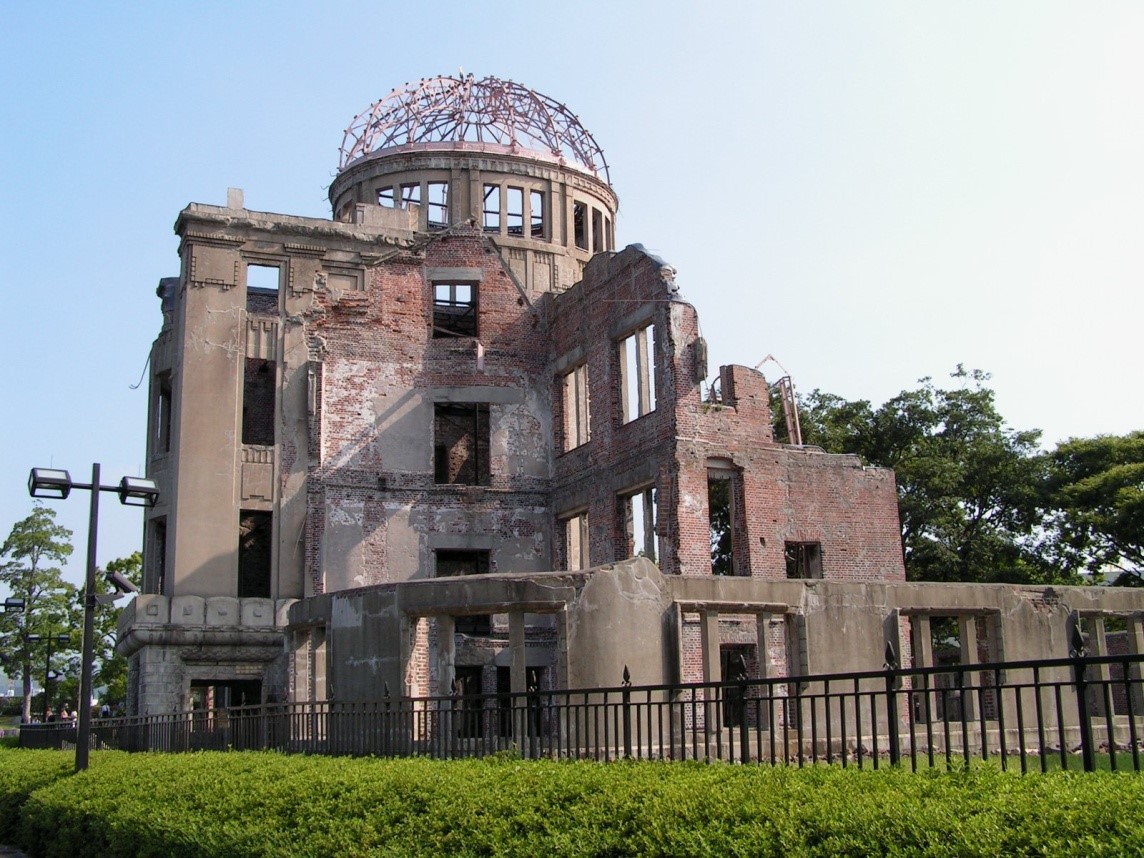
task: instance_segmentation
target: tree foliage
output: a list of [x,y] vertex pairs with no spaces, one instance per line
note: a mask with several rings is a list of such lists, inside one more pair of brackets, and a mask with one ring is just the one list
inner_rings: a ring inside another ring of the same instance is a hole
[[[32,679],[47,657],[47,637],[63,633],[71,634],[71,642],[64,647],[54,643],[51,670],[61,669],[66,662],[74,661],[73,653],[80,645],[78,602],[75,586],[63,580],[60,566],[72,552],[71,531],[55,522],[55,511],[37,504],[28,517],[16,523],[0,549],[0,554],[5,560],[0,567],[0,582],[14,598],[25,600],[25,611],[0,614],[0,633],[3,651],[8,657],[5,669],[10,676],[21,678],[23,696],[22,715],[25,721],[31,718]],[[40,635],[43,640],[33,643],[28,640],[28,635]]]
[[1045,503],[1052,517],[1053,529],[1048,544],[1062,566],[1092,573],[1102,579],[1111,572],[1116,574],[1116,583],[1140,586],[1144,581],[1144,430],[1121,436],[1104,435],[1086,439],[1071,439],[1061,444],[1048,456],[1049,472]]
[[804,441],[832,452],[856,453],[869,463],[894,469],[897,478],[903,550],[910,580],[986,582],[1031,582],[1060,581],[1068,578],[1047,564],[1030,547],[1041,519],[1040,505],[1045,466],[1038,452],[1039,430],[1020,431],[1009,428],[997,410],[987,373],[958,366],[948,387],[937,387],[930,378],[921,379],[916,389],[903,391],[878,408],[863,400],[852,402],[817,390],[799,402]]

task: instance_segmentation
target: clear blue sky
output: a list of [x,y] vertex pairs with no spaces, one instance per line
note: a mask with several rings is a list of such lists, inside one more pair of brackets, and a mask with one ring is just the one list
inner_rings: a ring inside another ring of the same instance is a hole
[[[172,224],[188,201],[223,204],[227,186],[243,187],[251,209],[323,217],[344,128],[354,115],[404,81],[463,70],[515,79],[569,105],[604,147],[621,202],[617,241],[642,243],[677,266],[683,293],[699,310],[712,362],[753,364],[774,353],[804,392],[817,388],[879,403],[928,374],[940,380],[959,363],[992,371],[1000,409],[1014,428],[1041,428],[1046,441],[1144,428],[1140,378],[1144,243],[1144,4],[1111,2],[803,3],[652,2],[506,3],[158,3],[40,4],[0,0],[0,283],[5,415],[0,463],[0,530],[27,514],[26,475],[32,465],[65,467],[84,480],[98,459],[109,482],[143,469],[146,386],[134,391],[161,319],[154,286],[179,268]],[[139,547],[142,518],[105,497],[99,563]],[[77,538],[69,578],[82,577],[87,497],[52,503]]]

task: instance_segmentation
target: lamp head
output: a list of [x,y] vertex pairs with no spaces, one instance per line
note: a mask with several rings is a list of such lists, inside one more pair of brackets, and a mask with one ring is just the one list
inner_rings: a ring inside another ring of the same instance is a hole
[[157,503],[159,492],[158,487],[154,480],[144,478],[124,476],[119,484],[118,493],[121,504],[128,506],[152,507]]
[[69,472],[65,470],[40,468],[33,468],[30,473],[28,484],[29,493],[32,497],[56,499],[64,499],[68,497],[73,484]]

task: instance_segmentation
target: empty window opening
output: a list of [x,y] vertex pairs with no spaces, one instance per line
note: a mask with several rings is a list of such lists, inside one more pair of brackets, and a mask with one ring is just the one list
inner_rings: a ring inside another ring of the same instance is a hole
[[449,219],[448,208],[448,190],[449,186],[447,182],[427,182],[427,191],[428,225],[430,229],[442,229],[448,226]]
[[708,471],[708,500],[711,570],[714,575],[736,575],[735,552],[735,510],[733,473],[725,471]]
[[478,328],[477,301],[477,285],[473,283],[448,283],[434,282],[433,287],[433,337],[477,336]]
[[604,242],[603,213],[598,209],[593,207],[592,212],[592,252],[596,253],[604,250]]
[[573,219],[574,241],[576,247],[587,251],[589,247],[588,240],[588,225],[587,204],[580,202],[573,202]]
[[823,578],[821,544],[817,542],[785,542],[784,549],[787,579],[819,579]]
[[542,239],[546,238],[545,208],[545,196],[542,191],[532,190],[530,194],[530,234],[533,239]]
[[391,208],[395,208],[395,190],[393,186],[386,186],[378,189],[377,194],[377,201],[380,206]]
[[231,707],[258,705],[262,703],[262,684],[260,680],[196,680],[192,679],[190,683],[190,704],[193,714],[192,723],[197,728],[207,727],[208,713],[219,713]]
[[[484,574],[490,572],[490,550],[442,550],[435,551],[435,574],[437,578]],[[475,615],[454,616],[455,632],[471,635],[489,636],[492,631],[491,615]]]
[[246,308],[248,312],[257,313],[277,313],[278,309],[280,273],[279,267],[275,266],[248,264],[246,269],[247,281]]
[[524,189],[510,186],[506,190],[506,221],[508,234],[516,236],[523,236],[525,216],[524,209]]
[[271,593],[272,528],[272,516],[270,512],[243,510],[239,515],[238,598],[253,597],[269,598]]
[[[485,735],[486,720],[488,713],[484,710],[483,689],[483,667],[479,665],[458,666],[454,668],[455,682],[452,693],[460,698],[459,724],[457,726],[457,737],[470,739],[481,738]],[[464,618],[456,618],[458,623]],[[448,689],[443,690],[448,693]]]
[[640,491],[620,497],[620,507],[622,531],[624,542],[623,558],[645,556],[653,562],[657,562],[656,540],[656,489],[652,486]]
[[753,727],[754,708],[748,704],[744,706],[745,688],[740,684],[757,674],[757,647],[752,645],[732,644],[721,644],[720,649],[720,658],[721,670],[720,681],[726,684],[722,690],[723,707],[722,720],[722,727],[740,727],[746,722]]
[[513,734],[514,709],[518,719],[527,711],[526,728],[531,736],[540,734],[543,713],[541,707],[541,701],[537,693],[546,687],[546,668],[539,666],[526,668],[525,687],[529,697],[514,699],[511,695],[511,668],[507,666],[497,666],[496,683],[498,722],[498,736],[507,737]]
[[611,250],[615,248],[613,221],[609,218],[605,216],[605,233],[606,249]]
[[582,364],[563,376],[563,406],[564,450],[570,450],[588,442],[590,438],[590,425],[589,396],[587,376],[587,366]]
[[156,379],[157,394],[155,399],[154,428],[154,453],[160,454],[169,452],[171,447],[172,407],[172,400],[171,377],[169,372],[159,373]]
[[650,325],[639,329],[620,342],[622,419],[625,423],[649,413],[655,409],[655,399],[654,356],[655,350],[654,327]]
[[146,592],[164,594],[166,567],[167,537],[167,528],[166,517],[156,519],[151,522],[151,532],[152,536],[151,545],[152,555],[151,576],[145,575],[145,580],[152,586],[145,588]]
[[271,446],[275,443],[274,420],[276,381],[276,368],[274,362],[255,358],[246,358],[244,371],[241,439],[243,444]]
[[563,519],[565,568],[570,571],[590,568],[589,535],[587,512],[583,512]]
[[500,185],[484,185],[482,215],[482,224],[485,231],[494,232],[500,231],[501,214]]
[[436,484],[477,485],[487,486],[490,482],[489,453],[489,409],[487,404],[450,404],[443,403],[435,405],[434,437],[434,462],[435,480]]
[[420,205],[422,200],[420,183],[411,183],[409,184],[402,184],[400,188],[401,192],[401,199],[402,207],[406,208],[410,205]]

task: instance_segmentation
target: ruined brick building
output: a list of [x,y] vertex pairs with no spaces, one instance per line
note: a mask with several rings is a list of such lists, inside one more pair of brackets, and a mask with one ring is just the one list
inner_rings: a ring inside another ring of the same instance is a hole
[[119,649],[130,656],[130,709],[149,714],[242,700],[377,699],[384,687],[403,695],[436,694],[454,686],[494,690],[615,684],[628,664],[637,683],[718,678],[734,657],[756,674],[877,666],[887,635],[920,660],[929,658],[929,618],[956,618],[962,655],[1061,653],[1062,611],[1106,611],[1100,596],[905,584],[893,473],[847,457],[774,441],[767,380],[743,365],[709,370],[695,310],[679,291],[672,267],[636,245],[615,249],[616,195],[596,141],[564,106],[511,82],[468,77],[425,80],[396,90],[354,120],[345,137],[328,220],[251,211],[233,189],[225,206],[190,204],[177,217],[181,272],[160,282],[162,326],[151,353],[148,471],[162,495],[146,522],[144,592],[123,615]]

